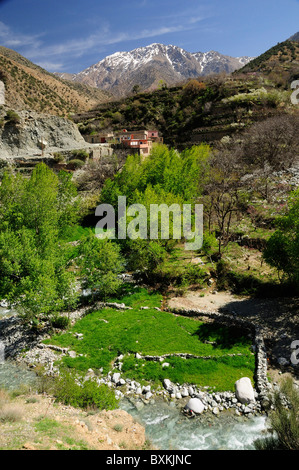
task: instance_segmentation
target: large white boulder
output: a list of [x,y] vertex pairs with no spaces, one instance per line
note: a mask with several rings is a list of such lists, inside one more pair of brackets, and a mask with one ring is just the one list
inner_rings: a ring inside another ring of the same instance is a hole
[[252,386],[251,381],[248,377],[242,377],[242,378],[235,382],[235,391],[236,397],[240,403],[244,404],[248,404],[254,402],[255,400],[254,391]]
[[204,410],[204,406],[201,400],[197,398],[191,398],[185,406],[185,410],[193,411],[193,412],[197,414],[201,414]]

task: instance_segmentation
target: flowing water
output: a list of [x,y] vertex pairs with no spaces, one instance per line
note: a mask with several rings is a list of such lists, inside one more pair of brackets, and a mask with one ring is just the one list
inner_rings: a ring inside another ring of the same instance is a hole
[[231,413],[222,413],[216,417],[209,417],[208,419],[206,414],[190,419],[183,415],[180,409],[175,406],[171,406],[166,402],[162,400],[156,400],[154,404],[149,404],[137,409],[129,400],[122,400],[119,406],[130,414],[145,427],[147,437],[154,445],[161,450],[254,450],[254,441],[259,438],[265,436],[266,426],[266,420],[265,416],[254,417],[250,419],[234,415]]
[[[130,414],[145,427],[147,437],[159,450],[254,450],[254,440],[265,435],[266,427],[266,420],[265,415],[249,419],[237,416],[230,413],[221,413],[217,416],[209,417],[205,414],[191,419],[183,415],[180,408],[159,399],[149,405],[143,405],[140,401],[138,407],[127,399],[122,399],[119,406]],[[24,385],[33,385],[36,378],[35,373],[29,369],[23,368],[9,361],[0,364],[0,387],[6,388],[10,390],[17,389]],[[5,306],[0,308],[0,319],[14,314],[14,310],[8,310]]]
[[19,366],[10,361],[6,361],[0,365],[0,388],[4,388],[10,390],[15,390],[20,388],[24,385],[33,385],[36,380],[36,374],[28,369]]
[[[7,361],[3,362],[3,358],[1,355],[1,343],[0,345],[0,388],[4,388],[12,390],[18,389],[24,385],[32,385],[36,379],[36,374],[32,371],[26,368],[17,365],[11,361]],[[13,309],[9,309],[1,303],[0,310],[0,320],[3,318],[12,316],[16,314],[16,313]]]
[[6,317],[15,315],[17,313],[14,310],[10,309],[6,308],[8,307],[2,307],[0,304],[0,319]]

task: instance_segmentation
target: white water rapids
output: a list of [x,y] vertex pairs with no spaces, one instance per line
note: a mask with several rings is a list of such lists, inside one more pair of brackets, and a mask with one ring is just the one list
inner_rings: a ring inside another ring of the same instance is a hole
[[137,409],[129,400],[122,400],[120,406],[129,413],[141,424],[145,427],[147,437],[155,446],[161,450],[254,450],[254,440],[266,436],[266,417],[262,416],[254,417],[250,419],[224,412],[217,416],[212,416],[209,418],[205,415],[198,416],[192,419],[188,418],[181,413],[180,409],[161,400]]

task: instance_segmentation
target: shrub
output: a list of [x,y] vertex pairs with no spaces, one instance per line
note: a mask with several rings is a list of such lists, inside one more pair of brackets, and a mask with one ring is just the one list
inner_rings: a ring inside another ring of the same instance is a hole
[[54,391],[54,395],[57,401],[64,403],[64,404],[85,409],[90,409],[95,408],[99,410],[103,409],[108,410],[117,408],[117,400],[113,391],[109,389],[106,385],[99,385],[95,382],[91,380],[86,381],[81,385],[74,374],[69,372],[62,372],[59,378],[56,379]]
[[6,121],[12,124],[19,124],[20,122],[20,117],[16,112],[12,110],[8,110],[6,115],[5,117]]
[[84,150],[73,150],[71,153],[74,158],[74,159],[78,159],[84,161],[86,161],[89,156],[88,152]]
[[59,152],[57,152],[53,154],[54,158],[54,160],[56,163],[60,163],[64,161],[65,159],[65,157]]
[[183,280],[188,283],[196,283],[202,285],[208,277],[206,272],[205,271],[200,265],[192,264],[188,264],[185,269],[183,275]]
[[[283,382],[281,389],[281,393],[276,393],[273,402],[275,409],[270,416],[270,431],[273,435],[264,439],[259,439],[254,443],[256,450],[299,450],[299,395],[298,390],[296,390],[291,379],[288,379]],[[283,405],[282,394],[287,399],[289,406],[287,407]]]
[[263,256],[267,263],[276,268],[278,272],[283,274],[286,279],[298,289],[299,287],[299,265],[298,265],[299,249],[299,189],[291,193],[288,204],[288,209],[284,216],[277,217],[276,221],[278,228],[267,242],[267,246],[263,253]]
[[83,167],[85,163],[82,160],[78,159],[73,159],[68,162],[67,168],[73,170],[79,169]]
[[121,424],[115,424],[115,427],[114,425],[113,429],[118,432],[122,432],[123,428],[123,425]]
[[5,404],[0,411],[0,422],[4,423],[9,422],[16,422],[21,420],[22,418],[22,410],[20,407],[13,404]]
[[52,319],[51,323],[53,328],[62,329],[66,329],[70,324],[70,320],[68,317],[62,316],[56,316]]

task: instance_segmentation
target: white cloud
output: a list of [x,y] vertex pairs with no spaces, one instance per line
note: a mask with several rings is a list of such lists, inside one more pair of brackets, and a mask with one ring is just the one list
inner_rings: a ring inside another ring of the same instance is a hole
[[156,25],[152,27],[143,27],[141,25],[139,30],[128,25],[128,30],[113,31],[109,23],[101,18],[101,27],[97,26],[95,30],[88,35],[52,44],[47,43],[45,37],[47,33],[31,35],[18,33],[14,31],[8,26],[0,21],[0,40],[3,45],[12,49],[16,49],[27,58],[40,65],[48,70],[63,70],[63,64],[71,64],[71,61],[87,54],[98,54],[103,53],[108,46],[125,42],[150,38],[157,38],[171,33],[175,33],[194,29],[197,23],[204,18],[199,15],[199,11],[191,13],[186,11],[172,13],[167,17],[148,18],[149,24]]
[[37,48],[42,45],[40,38],[43,34],[34,35],[30,35],[19,33],[14,31],[7,25],[0,21],[0,38],[2,45],[6,47],[11,48],[22,46],[32,46]]

